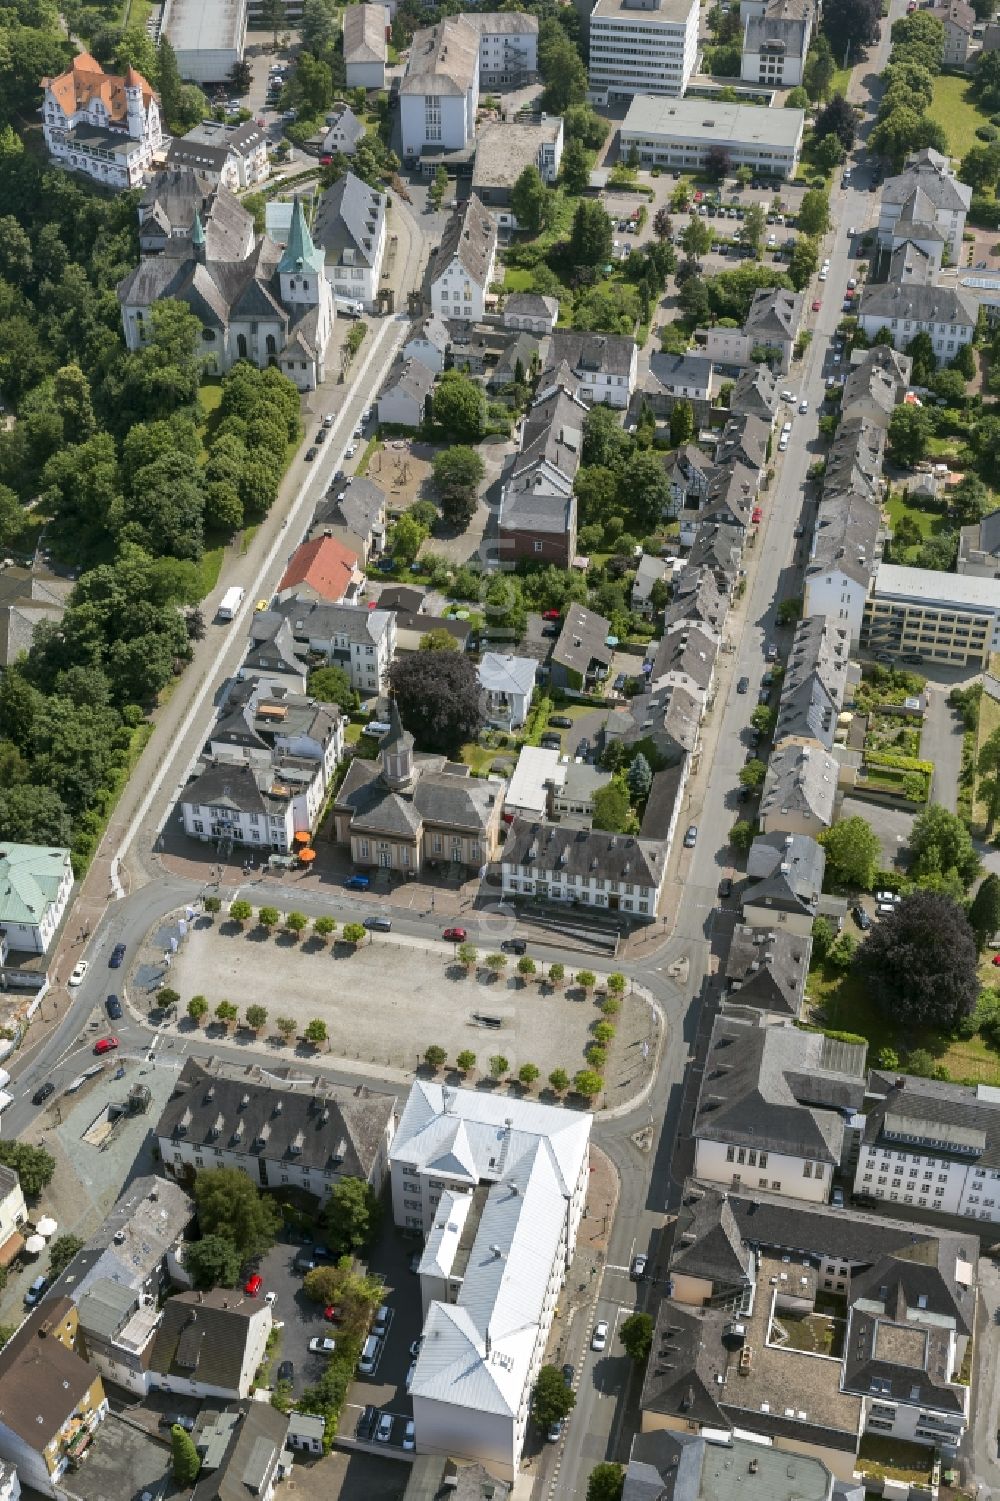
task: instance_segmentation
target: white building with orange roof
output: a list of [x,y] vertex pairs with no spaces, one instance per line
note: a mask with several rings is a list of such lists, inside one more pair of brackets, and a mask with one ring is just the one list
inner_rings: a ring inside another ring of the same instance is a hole
[[124,76],[106,73],[90,53],[79,53],[68,70],[56,78],[43,78],[44,100],[42,108],[43,130],[47,148],[55,161],[109,186],[125,189],[143,185],[151,170],[154,154],[164,142],[157,96],[146,79],[131,66]]

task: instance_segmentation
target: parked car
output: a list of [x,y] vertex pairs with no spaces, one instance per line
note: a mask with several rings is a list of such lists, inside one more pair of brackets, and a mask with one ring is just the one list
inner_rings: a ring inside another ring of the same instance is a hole
[[50,1081],[45,1081],[35,1092],[32,1097],[32,1103],[36,1106],[40,1105],[54,1093],[55,1085]]
[[403,1449],[409,1452],[415,1450],[415,1419],[409,1418],[406,1423],[402,1445]]
[[571,717],[564,715],[551,715],[547,722],[549,726],[560,729],[567,729],[572,728],[573,722]]
[[117,968],[122,965],[126,952],[126,945],[119,941],[114,947],[109,958],[109,967],[113,968]]
[[263,1280],[261,1275],[255,1273],[249,1277],[244,1287],[245,1294],[251,1297],[256,1297],[260,1292],[263,1285]]
[[845,1198],[844,1191],[840,1186],[835,1186],[832,1191],[831,1200],[832,1207],[843,1209],[845,1206]]
[[87,960],[82,960],[77,963],[73,970],[68,983],[70,987],[77,987],[82,983],[89,969],[89,964]]
[[548,1442],[558,1442],[562,1435],[564,1420],[560,1418],[549,1424],[546,1434],[546,1438]]
[[557,609],[550,609],[542,613],[542,620],[551,622],[558,621],[561,617],[561,612]]
[[345,888],[349,890],[366,891],[370,889],[370,877],[364,875],[356,874],[349,877],[345,880]]
[[527,948],[527,944],[525,939],[514,938],[505,940],[501,943],[500,947],[503,952],[518,955],[525,955]]
[[343,1311],[338,1305],[327,1305],[324,1309],[324,1319],[329,1322],[335,1323],[339,1323],[343,1321]]
[[304,458],[306,462],[311,462],[317,457],[318,450],[314,445],[305,452]]
[[382,915],[372,915],[364,918],[364,925],[366,929],[383,932],[390,932],[392,927],[392,921],[388,916]]
[[718,896],[725,899],[731,895],[733,887],[733,882],[732,878],[727,876],[722,878],[719,883],[718,890]]
[[367,1404],[363,1409],[356,1426],[356,1438],[365,1441],[370,1441],[374,1434],[378,1419],[378,1409],[373,1405]]
[[542,638],[558,638],[560,631],[559,626],[554,624],[545,624],[541,631]]
[[48,1284],[48,1279],[44,1276],[40,1275],[34,1279],[24,1297],[24,1304],[28,1307],[32,1307],[40,1300],[47,1288]]
[[631,1280],[637,1282],[644,1279],[648,1262],[648,1257],[642,1253],[638,1253],[633,1258],[631,1263],[629,1275]]
[[744,695],[748,692],[749,686],[749,677],[744,675],[738,680],[737,687],[738,694]]
[[167,1413],[161,1416],[159,1420],[160,1426],[168,1428],[179,1426],[187,1432],[193,1431],[195,1424],[195,1419],[186,1414]]
[[591,746],[588,737],[582,737],[578,743],[576,749],[576,755],[585,760],[589,757]]
[[302,1249],[296,1256],[293,1263],[294,1270],[302,1276],[316,1268],[317,1263],[312,1253],[307,1249]]
[[317,1336],[310,1339],[308,1348],[310,1352],[315,1354],[330,1355],[334,1353],[336,1346],[336,1341],[332,1337],[326,1336]]
[[562,742],[559,734],[546,732],[540,738],[540,747],[561,750]]
[[778,649],[776,645],[772,643],[766,647],[766,660],[769,662],[775,662],[778,658]]
[[697,838],[697,826],[692,824],[687,829],[685,834],[683,843],[685,848],[694,848]]
[[572,1388],[575,1375],[574,1367],[567,1363],[562,1366],[562,1375],[564,1383],[568,1388]]
[[391,1413],[382,1413],[379,1419],[375,1435],[376,1440],[380,1442],[388,1442],[391,1436],[393,1424],[393,1417]]
[[114,994],[110,994],[107,998],[105,1004],[106,1013],[110,1019],[120,1019],[123,1013],[122,1006],[119,997]]
[[99,1039],[94,1046],[94,1053],[98,1055],[104,1055],[119,1048],[119,1040],[112,1036]]
[[604,1351],[606,1348],[609,1330],[609,1326],[607,1322],[602,1320],[595,1325],[592,1336],[591,1347],[593,1351]]
[[754,506],[751,517],[752,524],[756,525],[760,523],[762,519],[762,508],[759,506]]
[[409,1366],[405,1380],[405,1391],[409,1393],[411,1389],[413,1381],[415,1377],[417,1366],[417,1362],[415,1358]]
[[277,1369],[277,1381],[280,1383],[285,1382],[291,1384],[294,1380],[294,1363],[290,1360],[283,1360],[279,1365]]
[[859,904],[853,908],[853,916],[858,926],[863,931],[867,931],[871,926],[871,918],[865,909]]
[[467,941],[467,930],[461,927],[449,927],[444,930],[442,936],[444,940],[461,943]]

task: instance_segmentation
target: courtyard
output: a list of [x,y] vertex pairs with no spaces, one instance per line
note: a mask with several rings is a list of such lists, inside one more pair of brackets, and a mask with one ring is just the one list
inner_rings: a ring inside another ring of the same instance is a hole
[[[212,1018],[220,1001],[230,1000],[242,1011],[253,1002],[267,1008],[267,1022],[257,1035],[238,1027],[231,1040],[255,1049],[320,1058],[325,1054],[362,1069],[405,1078],[424,1065],[424,1053],[432,1046],[443,1049],[450,1069],[463,1051],[475,1055],[475,1065],[463,1070],[470,1084],[514,1077],[525,1063],[538,1069],[537,1089],[560,1068],[570,1076],[589,1065],[585,1051],[603,1017],[599,989],[583,989],[569,972],[561,985],[518,977],[516,957],[506,956],[506,968],[495,976],[484,967],[485,947],[471,973],[458,962],[451,945],[397,934],[369,933],[359,948],[311,937],[296,942],[288,935],[269,936],[252,922],[241,933],[232,922],[191,927],[172,960],[170,984],[181,995],[177,1020],[168,1027],[184,1036],[228,1037],[228,1029]],[[645,993],[629,989],[612,1021],[616,1030],[603,1067],[606,1104],[622,1104],[640,1089],[655,1065],[662,1028],[659,1014]],[[185,1015],[188,1001],[197,993],[209,1001],[208,1026],[204,1030]],[[301,1039],[313,1020],[323,1021],[328,1038],[318,1052]],[[280,1016],[296,1023],[296,1041],[283,1044],[275,1023]],[[506,1059],[502,1069],[491,1061]]]

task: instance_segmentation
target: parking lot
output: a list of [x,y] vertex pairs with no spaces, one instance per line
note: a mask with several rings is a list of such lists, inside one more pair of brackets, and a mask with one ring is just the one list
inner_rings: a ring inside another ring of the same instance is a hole
[[281,1325],[280,1340],[271,1361],[270,1384],[276,1383],[279,1364],[290,1360],[294,1366],[293,1393],[298,1396],[321,1377],[325,1366],[325,1356],[309,1352],[310,1339],[326,1336],[336,1337],[337,1328],[324,1320],[321,1307],[307,1297],[303,1290],[304,1271],[294,1265],[297,1254],[309,1249],[284,1237],[254,1265],[263,1280],[262,1294],[274,1291],[275,1300],[271,1315]]

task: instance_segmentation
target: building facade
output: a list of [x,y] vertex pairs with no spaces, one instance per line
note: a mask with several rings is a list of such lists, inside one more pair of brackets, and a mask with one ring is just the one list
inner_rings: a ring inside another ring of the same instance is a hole
[[626,99],[636,95],[664,94],[679,97],[683,95],[696,63],[699,8],[696,0],[597,0],[589,21],[589,79],[591,96],[599,102]]
[[44,954],[55,936],[73,890],[74,878],[69,850],[6,842],[0,850],[0,928],[5,933],[6,947],[10,951]]
[[990,654],[1000,649],[1000,591],[994,578],[963,574],[951,574],[881,563],[875,574],[871,594],[866,603],[861,633],[861,644],[874,651],[890,651],[894,656],[915,654],[932,661],[981,668],[988,667]]
[[474,139],[479,95],[479,34],[466,18],[457,16],[446,18],[434,26],[418,31],[414,36],[400,91],[400,115],[404,159],[414,160],[427,151],[463,151]]
[[54,161],[118,190],[141,187],[153,166],[154,157],[164,143],[157,96],[145,78],[130,66],[124,76],[107,74],[89,53],[77,54],[68,70],[57,77],[43,78],[42,124],[46,148]]
[[730,104],[696,99],[670,100],[646,91],[636,91],[619,131],[620,150],[623,158],[635,153],[642,166],[657,166],[694,173],[703,169],[712,150],[725,150],[733,169],[743,167],[782,179],[794,176],[801,150],[804,130],[804,111],[793,109],[773,110],[751,104]]

